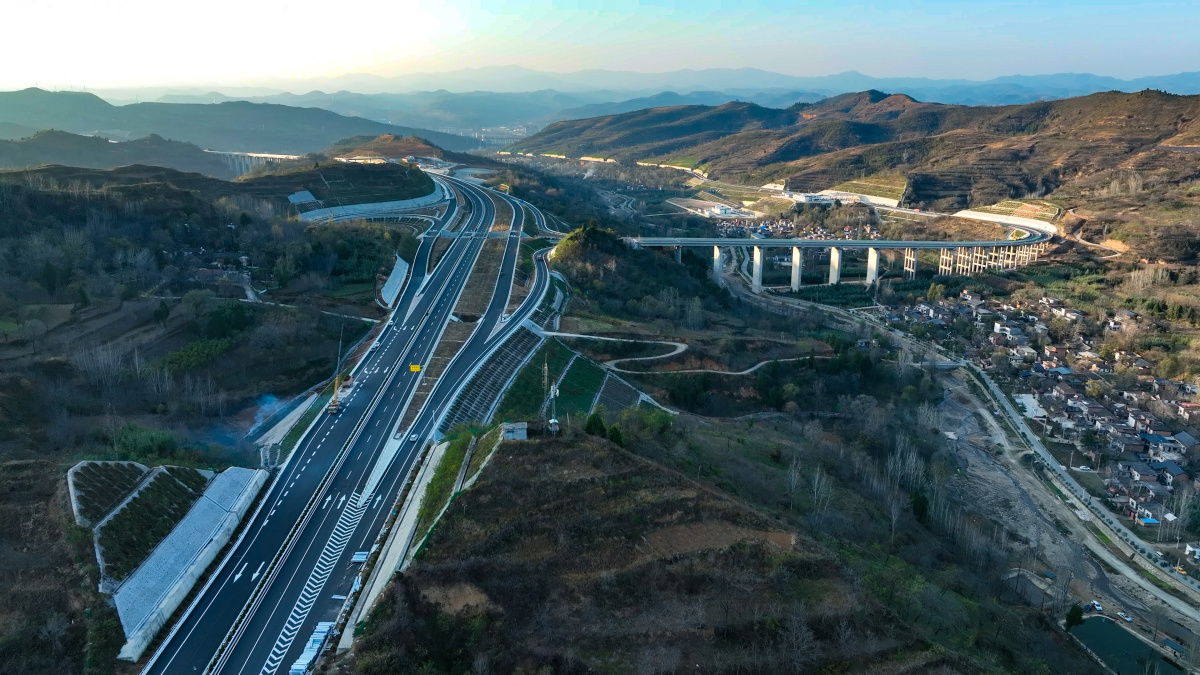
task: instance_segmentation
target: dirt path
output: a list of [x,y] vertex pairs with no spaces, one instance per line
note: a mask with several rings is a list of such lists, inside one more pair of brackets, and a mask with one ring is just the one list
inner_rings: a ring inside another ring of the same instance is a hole
[[[673,351],[664,354],[640,357],[630,357],[610,360],[603,363],[603,367],[614,372],[642,375],[708,373],[712,374],[738,376],[750,374],[767,365],[774,363],[797,361],[811,357],[807,356],[765,360],[741,371],[728,371],[709,369],[689,369],[658,371],[646,371],[622,369],[617,364],[636,361],[647,361],[663,359],[675,356],[687,350],[689,346],[685,343],[669,341],[631,339],[560,332],[545,332],[546,335],[562,337],[645,344],[657,344],[673,346]],[[814,356],[810,358],[825,359],[834,358],[827,356]]]
[[[1113,253],[1110,255],[1099,258],[1105,260],[1117,258],[1126,252],[1097,243],[1090,242],[1075,234],[1071,234],[1069,238],[1088,247],[1102,249]],[[1066,212],[1072,216],[1086,222],[1087,219],[1077,215],[1074,209],[1070,209]]]

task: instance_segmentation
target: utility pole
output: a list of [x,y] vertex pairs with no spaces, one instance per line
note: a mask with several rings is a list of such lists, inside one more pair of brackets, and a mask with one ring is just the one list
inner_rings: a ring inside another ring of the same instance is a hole
[[556,408],[557,386],[549,384],[548,371],[548,358],[544,360],[543,369],[543,390],[549,395],[550,401],[550,416],[548,420],[548,429],[552,435],[557,435],[559,428],[556,412]]

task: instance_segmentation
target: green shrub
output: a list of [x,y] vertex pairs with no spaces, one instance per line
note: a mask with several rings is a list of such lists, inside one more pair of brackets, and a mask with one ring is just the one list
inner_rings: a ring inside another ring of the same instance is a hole
[[113,441],[116,459],[126,461],[136,461],[146,464],[155,464],[173,456],[179,449],[178,442],[173,432],[150,429],[134,424],[126,424],[117,433]]
[[585,433],[603,438],[607,432],[604,421],[598,413],[592,413],[587,419],[584,428]]
[[178,350],[170,353],[160,361],[160,365],[167,370],[173,372],[186,372],[211,361],[229,350],[234,342],[228,338],[209,338],[195,341]]

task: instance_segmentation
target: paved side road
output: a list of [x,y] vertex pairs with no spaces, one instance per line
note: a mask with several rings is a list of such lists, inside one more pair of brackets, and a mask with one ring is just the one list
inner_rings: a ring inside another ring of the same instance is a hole
[[[1143,541],[1126,527],[1106,509],[1095,501],[1059,463],[1030,428],[997,384],[974,364],[969,364],[970,369],[987,385],[989,392],[1028,444],[1054,475],[1056,480],[1070,490],[1076,503],[1084,505],[1096,518],[1101,518],[1106,526],[1132,542],[1136,549],[1155,550],[1154,545]],[[1089,535],[1082,543],[1104,560],[1156,598],[1192,619],[1200,622],[1200,613],[1195,606],[1163,590],[1142,576],[1137,570],[1133,570],[1129,561],[1119,559],[1099,542]],[[1155,564],[1156,572],[1163,576],[1172,576],[1193,587],[1194,582],[1171,571],[1159,567]],[[1156,558],[1145,557],[1156,563]]]

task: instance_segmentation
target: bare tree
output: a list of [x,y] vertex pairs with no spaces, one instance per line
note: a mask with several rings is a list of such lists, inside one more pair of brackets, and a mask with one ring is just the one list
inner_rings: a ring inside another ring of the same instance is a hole
[[833,487],[832,480],[822,467],[818,466],[813,472],[810,478],[811,487],[811,491],[815,512],[820,515],[826,511],[832,498]]
[[659,675],[663,673],[675,673],[678,669],[681,653],[677,647],[659,646],[645,648],[639,656],[636,671],[639,675]]
[[786,488],[789,498],[789,503],[793,509],[795,506],[795,499],[800,487],[802,479],[801,470],[801,465],[799,459],[794,457],[789,465],[786,478]]
[[106,345],[102,345],[78,352],[72,356],[71,361],[78,371],[87,379],[105,392],[112,392],[120,381],[122,362],[122,358],[115,348]]
[[170,394],[173,382],[170,374],[166,369],[158,368],[149,371],[146,381],[147,391],[151,395],[152,399],[160,403],[166,402]]
[[855,636],[852,624],[847,617],[842,617],[838,621],[834,631],[834,636],[839,651],[844,655],[849,655],[854,649]]
[[816,659],[816,642],[813,632],[808,626],[803,611],[798,609],[794,611],[785,619],[781,639],[784,660],[793,672],[802,672],[807,664]]
[[802,432],[803,437],[810,445],[815,446],[821,441],[824,433],[820,422],[814,420],[810,420],[803,425]]
[[897,357],[896,366],[896,374],[898,379],[902,382],[907,376],[913,362],[912,353],[908,348],[901,347]]
[[895,488],[913,489],[921,483],[925,474],[925,462],[917,453],[908,437],[902,435],[897,438],[896,445],[892,453],[887,458],[885,469],[890,483]]
[[894,548],[894,540],[896,533],[899,520],[904,511],[904,502],[898,494],[893,494],[887,499],[886,508],[890,523],[890,545]]

